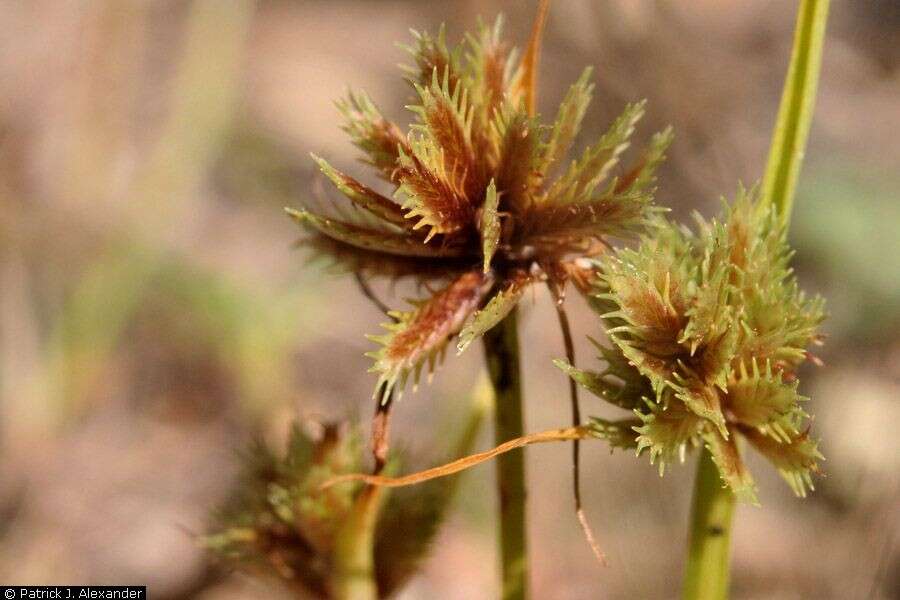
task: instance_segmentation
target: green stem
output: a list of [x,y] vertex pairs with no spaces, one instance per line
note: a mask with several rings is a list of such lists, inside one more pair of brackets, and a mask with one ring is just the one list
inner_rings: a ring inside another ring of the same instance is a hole
[[[789,222],[799,174],[811,124],[823,51],[829,0],[802,0],[798,11],[790,63],[785,81],[763,181],[763,198],[774,206],[785,225]],[[730,535],[735,499],[733,493],[722,485],[718,469],[705,449],[701,454],[692,507],[691,539],[683,592],[685,600],[710,599],[728,598]]]
[[[499,457],[497,461],[497,480],[500,516],[500,546],[502,570],[502,600],[517,600],[527,598],[528,584],[528,574],[525,511],[526,503],[524,452],[512,452]],[[503,321],[484,336],[485,355],[495,397],[495,438],[498,445],[509,440],[524,435],[517,311],[513,310]]]
[[381,504],[387,492],[382,487],[367,486],[356,501],[352,512],[336,537],[336,543],[333,554],[334,568],[332,583],[332,592],[335,600],[378,600],[378,593],[374,565],[374,536]]
[[829,0],[802,0],[796,22],[791,59],[785,81],[763,181],[763,196],[767,202],[771,202],[785,223],[789,221],[798,178],[803,159],[814,110],[819,75],[829,6]]
[[705,448],[700,456],[692,506],[690,539],[688,559],[683,587],[683,600],[720,600],[728,598],[731,529],[735,502],[734,494],[724,484],[709,452]]
[[[388,489],[380,486],[366,486],[355,502],[352,512],[338,533],[333,554],[333,574],[331,584],[332,596],[338,600],[377,600],[379,596],[374,560],[375,554],[375,535],[378,527],[380,514]],[[483,379],[478,384],[473,393],[473,402],[465,425],[455,445],[454,456],[470,454],[492,399],[492,390]],[[445,484],[445,488],[439,496],[447,503],[453,498],[460,477],[452,477]],[[376,474],[380,474],[383,470],[377,467]]]

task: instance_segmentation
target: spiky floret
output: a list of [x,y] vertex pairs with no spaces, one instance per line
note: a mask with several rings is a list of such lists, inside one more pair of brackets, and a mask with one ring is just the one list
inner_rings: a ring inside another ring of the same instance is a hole
[[243,456],[240,482],[235,496],[222,507],[214,517],[212,533],[202,538],[204,545],[230,563],[240,568],[279,579],[319,597],[328,597],[331,556],[337,530],[350,511],[361,486],[345,486],[321,490],[320,485],[335,475],[360,470],[364,446],[360,436],[336,425],[324,427],[318,439],[296,424],[291,430],[285,454],[276,454],[264,442],[258,441]]
[[[359,430],[345,423],[312,427],[292,426],[284,453],[277,453],[260,440],[242,455],[242,473],[234,496],[214,514],[211,532],[201,538],[203,545],[223,560],[240,569],[279,580],[300,592],[303,597],[332,598],[334,594],[332,583],[335,567],[333,557],[341,530],[362,495],[363,485],[345,484],[323,488],[323,484],[334,477],[360,471],[367,451]],[[380,508],[374,542],[375,570],[380,597],[387,597],[405,582],[425,555],[452,496],[453,480],[442,480],[392,494]],[[392,455],[390,463],[394,469],[401,459]]]
[[378,170],[380,176],[390,182],[395,182],[397,159],[400,151],[407,149],[407,139],[398,126],[385,118],[365,92],[348,92],[346,99],[337,102],[337,106],[345,119],[342,129],[350,136],[352,141],[365,155],[364,162]]
[[666,466],[676,459],[682,460],[689,444],[696,443],[696,438],[701,429],[701,419],[683,404],[673,401],[661,403],[647,402],[645,410],[636,409],[635,413],[643,423],[634,429],[638,434],[636,441],[636,451],[639,455],[646,449],[649,454],[651,464],[657,464],[660,475],[664,474]]
[[[373,355],[381,393],[432,363],[466,319],[479,308],[461,344],[462,349],[497,323],[515,306],[527,284],[545,279],[560,289],[572,271],[571,260],[603,250],[605,237],[631,235],[643,229],[658,210],[651,203],[654,174],[672,137],[670,130],[656,135],[634,165],[615,178],[614,172],[644,111],[644,102],[629,105],[607,133],[568,164],[566,158],[587,111],[593,89],[588,68],[570,88],[552,122],[545,126],[526,107],[528,64],[518,62],[515,52],[502,40],[500,19],[492,26],[482,25],[457,46],[449,45],[443,28],[436,36],[414,32],[414,43],[407,48],[414,60],[405,73],[417,96],[410,108],[414,121],[407,135],[386,117],[364,93],[352,93],[339,104],[346,130],[378,177],[394,188],[381,193],[315,157],[322,171],[348,201],[374,222],[333,218],[308,210],[293,211],[293,216],[320,238],[312,241],[316,248],[334,250],[347,266],[383,264],[386,272],[417,274],[410,264],[418,260],[424,277],[445,266],[456,278],[463,263],[492,283],[490,289],[453,307],[442,293],[420,303],[416,311],[404,314],[379,341],[385,346]],[[347,260],[356,252],[359,260]]]
[[466,322],[476,311],[484,295],[492,284],[492,277],[479,271],[472,271],[464,274],[429,299],[414,303],[415,309],[407,312],[391,312],[394,321],[383,325],[389,332],[380,336],[368,336],[381,345],[379,349],[368,354],[375,362],[370,371],[380,374],[374,396],[386,399],[397,386],[402,390],[409,376],[413,376],[415,384],[418,384],[422,370],[427,367],[430,374],[443,357],[447,344],[452,336],[458,333]]
[[617,405],[633,409],[643,423],[635,427],[637,451],[648,450],[652,462],[659,461],[660,469],[690,446],[704,445],[709,449],[725,483],[744,501],[756,502],[755,485],[743,462],[735,436],[741,434],[776,466],[798,496],[812,488],[811,474],[818,471],[817,460],[822,459],[804,424],[808,416],[801,407],[796,371],[808,355],[807,347],[817,340],[816,330],[823,318],[822,299],[807,299],[800,290],[788,263],[791,255],[781,224],[756,191],[740,189],[734,204],[725,207],[720,220],[706,221],[697,216],[697,233],[664,222],[635,249],[623,249],[596,262],[598,272],[592,305],[600,314],[614,347],[603,350],[603,358],[620,383],[613,388],[602,376],[558,365],[586,388]]

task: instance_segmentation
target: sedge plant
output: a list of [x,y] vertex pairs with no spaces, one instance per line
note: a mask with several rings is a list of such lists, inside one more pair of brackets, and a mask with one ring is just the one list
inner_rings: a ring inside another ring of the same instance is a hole
[[[652,205],[654,174],[672,137],[669,130],[656,134],[636,163],[616,175],[618,163],[645,108],[642,102],[629,105],[603,136],[571,160],[566,159],[591,99],[590,68],[571,86],[549,126],[535,115],[536,72],[547,1],[541,4],[528,47],[521,61],[502,36],[500,19],[455,46],[448,45],[443,29],[436,36],[416,33],[406,74],[416,98],[409,108],[415,121],[407,133],[386,118],[365,93],[352,93],[338,105],[344,117],[344,128],[381,184],[381,192],[338,170],[321,157],[312,157],[343,198],[320,210],[305,208],[287,210],[311,235],[305,242],[353,271],[366,286],[370,275],[410,276],[420,282],[446,281],[405,311],[391,311],[384,335],[370,336],[380,347],[370,353],[377,378],[374,395],[379,404],[376,420],[376,438],[384,429],[388,406],[410,379],[417,384],[423,371],[430,376],[454,337],[459,353],[483,337],[486,363],[495,394],[495,435],[498,444],[524,435],[524,424],[516,307],[531,284],[547,284],[555,301],[569,357],[572,353],[571,334],[562,304],[567,282],[584,275],[580,260],[604,252],[609,236],[624,237],[642,232],[660,210]],[[500,458],[497,473],[503,598],[527,598],[527,556],[524,461],[521,453]],[[576,509],[583,522],[576,478]],[[573,419],[578,422],[577,398],[573,395]]]
[[593,276],[579,279],[592,307],[597,311],[613,346],[598,345],[603,371],[581,370],[565,359],[555,362],[576,383],[631,415],[619,420],[592,418],[585,424],[523,436],[485,452],[404,477],[347,476],[337,480],[363,480],[383,486],[405,486],[456,472],[529,444],[578,439],[604,439],[612,446],[646,454],[662,474],[669,463],[683,460],[687,450],[698,449],[700,457],[692,509],[690,542],[682,597],[691,600],[720,600],[728,597],[731,523],[736,500],[758,504],[757,488],[744,460],[744,444],[752,447],[774,466],[798,497],[807,495],[822,460],[799,389],[799,368],[807,361],[818,362],[809,347],[822,341],[817,329],[824,317],[823,301],[803,294],[791,269],[787,233],[792,203],[812,116],[828,9],[828,0],[803,0],[799,8],[792,55],[763,184],[749,189],[740,188],[733,203],[725,203],[719,217],[709,221],[697,215],[694,230],[660,218],[642,237],[637,249],[618,249],[591,262]]
[[692,541],[685,587],[685,598],[727,598],[728,544],[735,499],[758,505],[757,487],[744,461],[742,442],[754,448],[776,468],[797,495],[803,497],[813,488],[813,475],[819,472],[822,456],[812,434],[799,390],[798,368],[806,361],[817,361],[808,349],[822,339],[816,330],[824,317],[822,299],[805,297],[789,266],[791,252],[785,239],[786,227],[776,208],[757,189],[740,189],[733,203],[725,205],[719,218],[707,221],[698,215],[695,230],[661,220],[634,249],[619,249],[594,261],[595,277],[586,293],[613,346],[597,343],[604,370],[579,369],[562,358],[555,363],[577,384],[629,414],[618,420],[590,418],[586,424],[524,436],[488,451],[429,470],[399,478],[351,475],[330,481],[361,480],[385,486],[405,486],[456,472],[528,444],[581,439],[603,439],[612,447],[648,456],[662,474],[670,463],[683,460],[688,450],[701,449],[701,460],[692,519]]

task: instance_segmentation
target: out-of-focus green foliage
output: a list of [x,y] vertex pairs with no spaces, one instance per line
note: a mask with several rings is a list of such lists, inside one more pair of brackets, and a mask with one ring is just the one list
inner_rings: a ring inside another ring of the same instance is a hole
[[64,306],[54,335],[47,375],[55,386],[51,391],[65,414],[78,414],[115,352],[127,344],[127,328],[138,320],[142,310],[160,311],[158,327],[166,329],[169,343],[178,344],[175,328],[186,325],[189,331],[180,346],[204,344],[207,352],[233,373],[240,402],[252,414],[276,402],[286,402],[290,395],[283,374],[289,371],[291,350],[306,315],[295,309],[310,296],[298,286],[271,296],[243,285],[221,274],[190,265],[176,257],[163,257],[153,252],[132,246],[110,256],[109,261],[95,264],[91,272],[84,275]]
[[804,271],[810,273],[819,286],[829,290],[829,336],[844,343],[862,343],[871,348],[891,341],[900,324],[900,262],[895,257],[900,256],[900,237],[897,233],[897,225],[900,221],[899,182],[895,177],[866,172],[858,169],[851,172],[840,167],[820,165],[799,189],[800,201],[795,209],[796,217],[791,229],[791,237],[798,250]]

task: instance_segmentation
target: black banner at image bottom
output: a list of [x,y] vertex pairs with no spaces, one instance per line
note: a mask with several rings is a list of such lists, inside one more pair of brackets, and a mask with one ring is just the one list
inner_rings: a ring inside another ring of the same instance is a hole
[[146,586],[17,586],[5,585],[0,587],[0,600],[137,600],[147,599],[147,594]]

